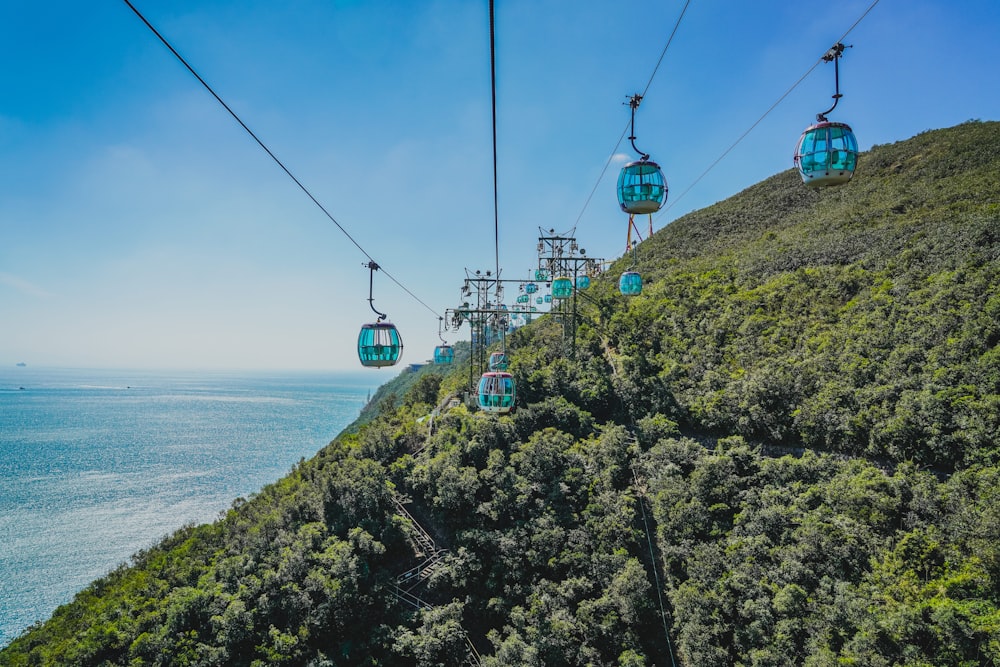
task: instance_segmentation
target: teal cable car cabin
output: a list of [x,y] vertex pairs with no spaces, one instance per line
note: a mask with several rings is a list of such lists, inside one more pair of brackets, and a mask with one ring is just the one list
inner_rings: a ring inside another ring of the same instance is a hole
[[443,365],[452,364],[454,357],[454,351],[451,345],[444,344],[435,347],[434,354],[434,364]]
[[358,340],[358,353],[361,364],[367,367],[384,367],[396,365],[401,356],[403,345],[400,334],[394,325],[384,320],[373,323],[364,324],[361,329]]
[[478,385],[477,402],[480,409],[486,412],[501,414],[506,414],[512,411],[515,401],[515,384],[512,374],[505,372],[488,372],[483,374]]
[[667,186],[662,172],[658,164],[648,159],[642,159],[626,164],[621,170],[617,185],[618,199],[621,209],[630,215],[655,213],[660,209],[667,196]]
[[620,293],[626,296],[633,296],[641,294],[642,290],[642,279],[640,273],[633,271],[626,271],[621,276],[619,282],[619,287]]
[[553,297],[559,299],[565,299],[572,296],[573,288],[573,283],[570,278],[563,276],[559,276],[552,281],[551,292]]
[[858,143],[849,125],[838,122],[823,121],[808,127],[800,137],[794,157],[794,163],[806,185],[812,187],[821,187],[848,183],[854,175],[858,152]]

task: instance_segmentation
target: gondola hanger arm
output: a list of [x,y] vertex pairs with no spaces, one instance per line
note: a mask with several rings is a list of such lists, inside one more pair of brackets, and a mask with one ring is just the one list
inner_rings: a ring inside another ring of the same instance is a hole
[[824,112],[817,114],[817,122],[827,122],[826,116],[834,110],[839,102],[840,98],[844,96],[839,92],[839,60],[846,48],[850,48],[854,45],[846,46],[842,42],[838,42],[825,53],[821,59],[826,62],[834,62],[835,68],[835,94],[832,96],[834,101],[832,106]]
[[381,322],[388,318],[386,314],[379,311],[373,306],[373,280],[374,272],[380,269],[378,264],[373,261],[369,261],[366,265],[370,270],[370,285],[368,301],[371,309],[378,317],[377,321]]
[[636,138],[634,128],[635,113],[640,104],[643,97],[641,94],[637,93],[630,97],[627,103],[631,109],[631,122],[630,126],[631,130],[629,138],[631,144],[634,150],[640,154],[641,161],[645,161],[649,160],[649,155],[638,149],[635,143]]

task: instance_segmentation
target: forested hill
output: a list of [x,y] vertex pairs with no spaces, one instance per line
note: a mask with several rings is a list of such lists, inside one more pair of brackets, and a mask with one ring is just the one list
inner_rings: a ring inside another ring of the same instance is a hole
[[0,664],[509,665],[707,666],[1000,665],[1000,123],[971,122],[866,152],[851,184],[813,192],[790,170],[670,224],[637,248],[644,293],[626,300],[614,283],[626,260],[580,295],[575,348],[568,324],[550,316],[517,331],[509,340],[519,394],[516,414],[497,419],[444,400],[468,382],[468,366],[408,379],[370,418],[212,525],[184,528],[94,584],[0,653]]
[[[625,400],[626,420],[657,411],[699,432],[740,435],[765,442],[791,443],[949,470],[977,462],[996,462],[1000,323],[1000,124],[972,122],[946,130],[927,132],[902,143],[876,147],[862,157],[857,178],[844,188],[806,189],[791,169],[722,202],[679,219],[639,247],[640,268],[646,281],[643,295],[625,306],[609,280],[588,295],[601,304],[591,353],[602,356],[593,371],[610,362],[614,395]],[[555,351],[537,336],[526,346],[540,348],[547,364]],[[539,387],[532,399],[554,392]],[[594,412],[601,407],[591,400],[583,405]]]

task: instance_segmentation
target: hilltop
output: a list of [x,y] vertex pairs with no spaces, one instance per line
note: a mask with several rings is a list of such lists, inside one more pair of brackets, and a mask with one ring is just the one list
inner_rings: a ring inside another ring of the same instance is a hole
[[510,417],[488,417],[444,400],[468,383],[468,366],[401,376],[377,395],[365,417],[315,456],[211,525],[188,526],[92,585],[0,653],[0,664],[505,665],[976,665],[1000,663],[1000,259],[1000,122],[971,122],[867,151],[850,185],[813,192],[790,170],[670,224],[638,247],[643,295],[626,300],[614,284],[624,260],[582,296],[575,349],[551,316],[519,330],[509,340],[520,405]]

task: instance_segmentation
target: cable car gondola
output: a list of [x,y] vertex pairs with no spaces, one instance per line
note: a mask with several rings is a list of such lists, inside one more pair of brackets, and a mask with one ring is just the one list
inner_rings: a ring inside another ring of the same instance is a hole
[[640,273],[633,271],[626,271],[621,276],[619,282],[619,289],[621,293],[626,296],[633,296],[641,294],[642,290],[642,279]]
[[634,220],[634,215],[649,215],[649,234],[652,235],[652,214],[658,211],[666,200],[668,192],[666,181],[658,164],[650,159],[650,155],[638,149],[635,143],[636,138],[634,128],[635,113],[642,99],[642,95],[636,94],[630,98],[628,103],[631,109],[631,133],[629,139],[633,148],[640,156],[639,160],[628,163],[621,169],[617,186],[618,201],[622,210],[629,214],[629,221],[626,248],[632,247],[631,235],[633,228],[638,233]]
[[444,318],[439,316],[439,338],[442,344],[435,347],[433,357],[434,363],[438,365],[447,365],[452,363],[454,358],[454,349],[443,339],[442,332]]
[[478,385],[477,400],[479,408],[484,411],[499,414],[506,414],[512,411],[515,401],[515,383],[513,377],[510,373],[499,371],[501,372],[488,372],[483,374]]
[[530,282],[525,285],[525,292],[530,295],[535,293],[539,289],[536,283]]
[[444,365],[451,364],[454,358],[454,352],[452,346],[445,344],[434,347],[434,364]]
[[573,283],[570,278],[563,276],[559,276],[552,281],[551,292],[553,297],[559,299],[565,299],[572,296],[573,288]]
[[399,333],[394,325],[387,321],[376,321],[378,322],[364,324],[359,334],[358,343],[358,353],[361,364],[367,367],[383,367],[395,365],[399,360],[403,346]]
[[622,210],[630,215],[655,213],[660,209],[666,198],[667,188],[664,177],[658,164],[650,160],[647,154],[642,159],[628,163],[622,169],[619,176],[617,188],[619,204]]
[[833,61],[835,65],[835,86],[834,103],[828,110],[817,115],[817,123],[807,127],[799,139],[793,161],[804,183],[810,187],[820,187],[840,185],[848,182],[852,179],[856,166],[858,151],[857,141],[850,126],[845,123],[829,121],[825,116],[835,109],[842,95],[839,91],[839,60],[846,46],[838,42],[821,58],[827,62]]
[[794,161],[805,184],[811,187],[839,185],[849,182],[853,176],[857,159],[858,148],[856,139],[850,127],[844,123],[824,121],[808,127],[803,133],[798,143]]
[[577,277],[576,282],[576,287],[581,290],[589,288],[590,284],[590,277],[586,275],[582,275]]
[[378,368],[395,365],[399,361],[403,347],[401,337],[395,326],[386,320],[387,316],[374,308],[372,290],[374,272],[380,268],[374,261],[370,261],[367,266],[370,270],[370,292],[368,301],[372,310],[379,316],[376,322],[364,324],[361,329],[358,340],[358,354],[361,364],[366,367],[374,367]]

